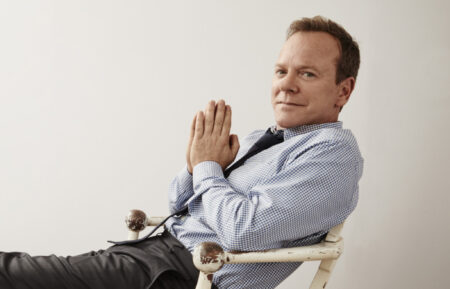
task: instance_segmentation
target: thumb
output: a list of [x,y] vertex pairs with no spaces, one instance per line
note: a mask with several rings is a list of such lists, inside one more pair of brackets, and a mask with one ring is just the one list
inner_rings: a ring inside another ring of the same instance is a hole
[[233,158],[237,155],[240,145],[239,143],[238,136],[234,134],[233,134],[231,135],[230,136],[230,143],[231,151],[233,155]]

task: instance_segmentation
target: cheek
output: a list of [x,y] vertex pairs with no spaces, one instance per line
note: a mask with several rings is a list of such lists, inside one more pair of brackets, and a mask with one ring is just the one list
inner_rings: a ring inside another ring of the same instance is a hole
[[273,79],[272,82],[271,93],[272,91],[272,96],[276,95],[278,90],[278,83],[276,79]]
[[279,89],[275,86],[273,86],[271,90],[271,97],[273,101],[277,96],[279,92]]
[[317,86],[313,87],[310,87],[310,88],[307,93],[311,96],[315,96],[313,98],[314,102],[318,103],[320,105],[327,106],[331,103],[334,103],[334,101],[336,94],[336,90],[332,88],[334,87],[328,86]]
[[271,93],[271,99],[272,105],[275,99],[277,94],[277,90],[273,87],[272,86]]

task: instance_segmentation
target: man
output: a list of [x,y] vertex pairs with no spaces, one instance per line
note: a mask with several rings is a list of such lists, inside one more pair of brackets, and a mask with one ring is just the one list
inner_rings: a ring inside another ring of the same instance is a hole
[[[359,65],[359,49],[349,34],[337,24],[321,17],[292,22],[275,68],[272,90],[272,102],[276,125],[266,131],[258,130],[241,140],[230,134],[231,120],[231,108],[222,100],[209,102],[205,110],[197,113],[193,120],[186,157],[187,165],[172,182],[169,191],[169,204],[172,213],[188,208],[187,214],[180,214],[169,219],[164,233],[138,243],[114,246],[106,250],[73,257],[31,257],[22,253],[0,253],[0,288],[193,288],[198,273],[192,264],[190,253],[197,244],[206,241],[216,242],[226,250],[238,250],[243,251],[309,245],[321,241],[331,227],[343,222],[356,206],[358,195],[358,182],[362,172],[362,160],[355,140],[350,131],[342,129],[342,123],[338,122],[338,115],[353,91]],[[274,288],[298,267],[300,263],[262,263],[254,264],[226,265],[214,275],[213,283],[219,288]]]

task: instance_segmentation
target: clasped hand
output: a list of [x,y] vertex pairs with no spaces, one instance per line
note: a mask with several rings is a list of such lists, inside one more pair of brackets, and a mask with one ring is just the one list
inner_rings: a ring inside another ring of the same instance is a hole
[[237,135],[230,135],[231,123],[231,107],[221,100],[216,104],[214,100],[209,102],[204,112],[200,110],[195,116],[191,125],[190,137],[186,155],[188,170],[192,175],[194,167],[199,163],[205,161],[214,161],[220,164],[223,170],[232,163],[236,156],[239,148],[239,143]]

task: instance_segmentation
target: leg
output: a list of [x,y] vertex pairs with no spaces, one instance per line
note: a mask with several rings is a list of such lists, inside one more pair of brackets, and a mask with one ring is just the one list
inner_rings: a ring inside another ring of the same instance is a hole
[[147,275],[136,261],[132,257],[125,255],[101,250],[97,252],[92,252],[72,257],[42,256],[33,257],[25,253],[4,253],[0,252],[0,288],[5,289],[23,289],[27,288],[46,289],[99,289],[106,288],[110,289],[117,288],[145,288],[149,281]]
[[24,253],[0,253],[0,289],[7,289],[116,289],[149,289],[194,289],[199,272],[194,266],[190,252],[175,238],[166,231],[162,234],[152,237],[140,243],[132,245],[113,246],[107,249],[75,256],[63,257],[58,257],[54,255],[33,257]]

